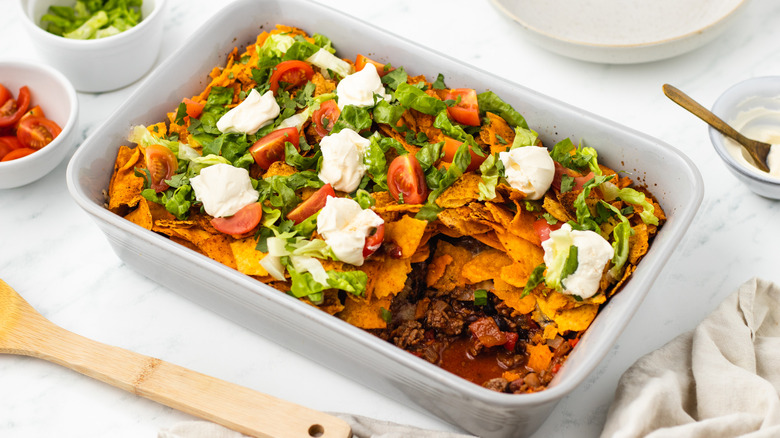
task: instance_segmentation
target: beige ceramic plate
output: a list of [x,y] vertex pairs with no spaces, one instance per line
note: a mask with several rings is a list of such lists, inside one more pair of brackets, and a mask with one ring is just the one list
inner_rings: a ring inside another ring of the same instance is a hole
[[749,1],[747,0],[548,0],[492,0],[493,4],[501,11],[522,25],[531,40],[542,47],[559,54],[586,61],[617,64],[649,62],[676,56],[699,47],[711,41],[722,33]]

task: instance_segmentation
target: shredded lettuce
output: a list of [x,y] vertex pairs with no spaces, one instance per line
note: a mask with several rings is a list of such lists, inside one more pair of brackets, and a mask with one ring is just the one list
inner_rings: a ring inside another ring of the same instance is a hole
[[447,108],[444,102],[434,97],[430,96],[423,91],[416,87],[407,83],[400,83],[394,94],[395,97],[404,108],[409,108],[414,109],[425,114],[436,116]]
[[128,141],[135,143],[144,147],[144,148],[155,144],[163,145],[178,155],[179,147],[179,142],[167,140],[161,137],[156,136],[149,131],[146,126],[136,125],[131,130],[127,138]]
[[531,146],[537,144],[538,134],[533,130],[517,126],[515,129],[515,137],[511,146],[510,149],[513,149],[518,147]]
[[601,189],[604,196],[608,201],[610,201],[618,198],[629,204],[641,207],[642,211],[638,214],[645,224],[659,225],[659,222],[654,213],[654,207],[651,202],[649,202],[644,194],[634,189],[628,187],[620,189],[615,185],[610,183],[611,184],[604,184]]
[[508,122],[510,126],[515,127],[528,128],[527,123],[522,115],[513,108],[512,106],[505,102],[492,91],[488,91],[479,94],[477,96],[480,112],[490,112],[498,115]]
[[494,199],[496,195],[495,191],[504,168],[503,163],[498,158],[498,154],[496,153],[488,156],[485,161],[481,164],[479,168],[481,175],[481,181],[478,186],[479,190],[479,200],[490,200]]
[[258,52],[259,56],[264,57],[269,57],[273,56],[281,58],[292,47],[295,42],[294,38],[288,35],[278,33],[269,35],[266,39]]
[[546,269],[546,266],[543,262],[535,267],[530,276],[524,288],[522,293],[521,298],[527,295],[540,284],[544,281],[544,273]]
[[73,7],[51,5],[46,13],[41,18],[41,27],[53,34],[73,39],[94,39],[108,37],[126,31],[139,23],[142,19],[141,10],[142,0],[126,0],[114,1],[92,0],[78,0]]
[[364,152],[364,164],[368,175],[374,182],[377,188],[381,190],[388,190],[387,181],[387,174],[388,166],[385,154],[387,150],[380,145],[381,136],[377,135],[373,135],[369,138],[371,142]]
[[584,147],[578,148],[568,137],[554,145],[550,153],[552,158],[563,166],[570,169],[580,172],[584,172],[588,170],[592,171],[597,175],[601,175],[601,171],[598,166],[597,159],[597,154],[594,148]]
[[565,269],[573,246],[573,236],[569,233],[557,231],[550,233],[549,241],[550,243],[549,249],[552,256],[552,261],[547,267],[547,271],[545,277],[545,284],[549,287],[559,291],[563,290],[562,281],[565,277]]
[[324,48],[320,48],[317,52],[307,58],[306,61],[326,71],[330,71],[342,77],[345,77],[349,75],[353,72],[353,68],[350,64],[339,58]]
[[583,189],[578,195],[573,204],[576,210],[576,215],[577,219],[576,223],[580,229],[587,230],[591,230],[600,233],[600,228],[598,224],[593,218],[589,207],[586,201],[592,189],[613,178],[615,175],[597,175],[583,185]]
[[614,250],[614,254],[611,261],[613,265],[610,269],[609,274],[614,278],[619,278],[622,271],[623,267],[628,259],[629,253],[629,239],[634,232],[627,218],[615,207],[607,202],[601,201],[600,204],[612,211],[621,222],[614,227],[612,234],[614,239],[612,246]]
[[429,193],[427,201],[415,217],[421,220],[434,221],[437,217],[441,209],[435,202],[439,195],[450,186],[463,174],[470,163],[471,157],[467,143],[462,143],[456,152],[450,165],[446,170],[430,166],[426,172],[425,170],[426,182],[429,188],[434,189]]

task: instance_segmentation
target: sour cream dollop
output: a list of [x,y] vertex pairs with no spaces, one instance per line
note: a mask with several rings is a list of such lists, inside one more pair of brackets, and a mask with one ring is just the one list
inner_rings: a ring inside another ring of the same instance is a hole
[[[733,127],[747,137],[772,144],[767,159],[767,164],[770,170],[769,175],[776,178],[780,178],[780,111],[763,107],[757,107],[749,110],[740,112],[730,123]],[[733,140],[726,138],[724,144],[729,152],[739,163],[748,168],[763,175],[768,175],[755,166],[752,159],[744,148]]]
[[359,107],[369,107],[374,106],[374,94],[378,95],[384,100],[388,101],[392,98],[387,94],[376,69],[373,64],[367,63],[363,69],[342,79],[337,86],[336,91],[338,98],[338,105],[341,110],[347,105],[351,105]]
[[195,192],[196,199],[203,203],[205,211],[213,217],[225,217],[234,215],[240,209],[258,200],[259,194],[252,186],[248,171],[243,168],[238,168],[228,164],[220,163],[202,169],[199,175],[190,179],[190,183]]
[[499,158],[505,167],[505,176],[510,186],[525,193],[528,200],[535,200],[542,198],[549,188],[553,180],[555,173],[554,162],[546,148],[537,146],[516,147],[507,152],[499,152]]
[[280,108],[273,94],[270,90],[261,96],[254,88],[248,95],[238,106],[233,108],[223,115],[216,124],[220,132],[227,133],[239,133],[254,134],[261,128],[271,123],[280,113]]
[[318,176],[323,182],[331,184],[335,190],[350,192],[356,190],[366,171],[363,159],[365,150],[370,144],[370,140],[363,137],[353,130],[346,128],[335,134],[329,135],[323,138],[320,143],[322,155],[322,166]]
[[577,257],[578,266],[575,272],[564,278],[561,282],[564,294],[575,295],[584,299],[592,297],[599,290],[599,284],[606,266],[614,256],[614,248],[599,234],[590,230],[583,231],[573,230],[569,224],[564,224],[561,228],[550,233],[550,238],[541,243],[544,250],[544,261],[547,266],[552,266],[559,251],[564,251],[567,255],[571,245],[576,246],[578,250]]
[[376,228],[385,223],[383,219],[370,209],[363,210],[357,202],[348,198],[328,197],[325,205],[317,217],[317,231],[331,248],[338,259],[344,262],[360,267],[364,261],[363,253],[366,237]]

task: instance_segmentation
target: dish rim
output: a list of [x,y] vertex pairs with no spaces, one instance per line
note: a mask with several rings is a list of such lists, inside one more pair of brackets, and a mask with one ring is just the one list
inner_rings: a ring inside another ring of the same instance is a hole
[[[203,267],[230,275],[231,281],[243,283],[253,292],[268,292],[272,299],[287,307],[295,305],[295,311],[302,311],[326,324],[338,333],[352,332],[351,339],[370,349],[392,358],[424,376],[456,390],[475,400],[514,408],[558,401],[580,385],[602,361],[617,340],[617,334],[607,342],[603,342],[586,367],[579,367],[555,384],[540,392],[528,394],[505,394],[492,391],[467,381],[435,365],[429,363],[348,323],[309,306],[254,279],[138,226],[96,204],[82,193],[76,182],[76,164],[86,160],[88,147],[115,122],[115,115],[126,111],[149,84],[166,73],[187,48],[181,46],[143,79],[136,90],[87,138],[71,160],[67,170],[68,188],[76,202],[95,219],[99,219],[124,232],[152,242],[162,242],[167,248],[184,256],[201,260]],[[703,185],[701,175],[692,160],[673,147],[642,133],[510,81],[436,50],[422,46],[404,37],[374,26],[374,31],[383,36],[398,40],[406,47],[423,54],[431,54],[458,63],[482,76],[544,99],[552,105],[576,109],[590,121],[608,124],[626,134],[640,137],[655,144],[682,161],[692,182],[689,207],[675,213],[675,222],[668,233],[676,231],[682,234],[692,221],[703,198]],[[619,327],[620,333],[633,317],[650,289],[649,284],[644,287],[638,284],[637,289],[643,289],[629,298],[633,301],[640,301],[629,305],[630,311],[621,315]],[[658,262],[645,268],[651,270],[644,282],[652,284],[674,248],[670,245],[656,249]],[[323,4],[305,0],[297,0],[315,7],[326,9],[335,14],[368,26],[368,22]],[[247,4],[250,0],[239,0],[224,6],[214,17],[225,15]],[[212,20],[201,27],[198,34],[206,33],[218,20]],[[252,43],[245,41],[235,41],[242,44]]]

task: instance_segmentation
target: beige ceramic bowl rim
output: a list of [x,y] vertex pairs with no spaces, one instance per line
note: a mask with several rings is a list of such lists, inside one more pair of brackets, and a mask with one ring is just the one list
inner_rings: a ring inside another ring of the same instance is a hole
[[0,68],[7,66],[24,69],[41,71],[52,78],[66,93],[69,99],[69,110],[68,118],[64,126],[62,126],[62,132],[49,144],[32,154],[13,160],[5,162],[0,162],[0,170],[23,166],[36,160],[42,160],[50,158],[49,156],[55,154],[55,149],[59,148],[70,136],[71,132],[75,130],[78,117],[78,97],[75,89],[65,76],[57,70],[47,65],[38,63],[34,63],[27,61],[12,61],[0,61]]
[[706,25],[696,30],[662,39],[651,41],[627,43],[625,44],[603,44],[581,41],[574,39],[562,37],[542,30],[508,10],[502,3],[501,0],[491,0],[495,7],[530,31],[549,39],[565,43],[582,47],[603,48],[608,48],[620,50],[625,50],[657,46],[681,41],[698,36],[713,28],[720,25],[732,16],[740,9],[747,4],[749,0],[741,0],[730,10],[717,19]]
[[127,41],[131,41],[134,36],[145,31],[146,27],[151,26],[150,22],[154,21],[159,15],[161,15],[167,0],[153,0],[153,8],[150,14],[142,19],[142,21],[135,26],[121,33],[104,38],[83,40],[65,38],[48,32],[44,29],[30,17],[27,6],[34,1],[44,1],[42,0],[18,0],[17,3],[27,27],[37,34],[40,38],[44,38],[58,46],[72,50],[92,50],[111,47],[115,45],[120,45]]

